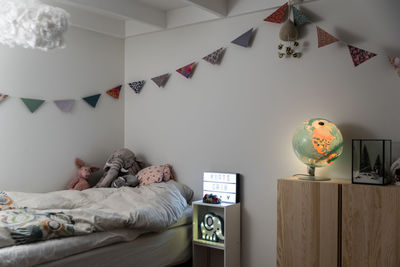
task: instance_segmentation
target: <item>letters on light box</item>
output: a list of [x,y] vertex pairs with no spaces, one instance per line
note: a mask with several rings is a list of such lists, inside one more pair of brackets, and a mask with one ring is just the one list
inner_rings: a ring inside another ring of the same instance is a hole
[[235,173],[230,173],[208,172],[204,172],[203,179],[203,195],[208,194],[212,194],[216,195],[220,198],[222,202],[229,203],[236,203],[240,202],[240,185],[239,174]]

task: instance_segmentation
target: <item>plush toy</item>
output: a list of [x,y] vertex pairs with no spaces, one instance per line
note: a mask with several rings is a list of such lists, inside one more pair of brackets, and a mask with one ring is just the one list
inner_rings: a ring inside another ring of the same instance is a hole
[[87,180],[93,172],[94,172],[100,169],[99,167],[93,166],[87,167],[89,166],[85,166],[85,164],[81,159],[77,158],[75,160],[75,164],[78,170],[77,172],[78,176],[74,179],[72,180],[68,186],[68,189],[73,190],[77,190],[81,191],[90,188],[90,186]]
[[125,176],[121,176],[114,180],[111,185],[112,188],[118,188],[126,186],[135,187],[139,185],[139,180],[137,176],[135,175],[123,175]]
[[294,24],[290,19],[287,19],[282,26],[279,33],[279,36],[282,41],[295,41],[297,40],[299,36],[299,32],[295,25]]
[[106,163],[104,167],[105,172],[103,176],[100,180],[94,187],[110,187],[114,181],[119,177],[123,177],[127,181],[135,181],[135,177],[131,177],[136,175],[138,171],[142,169],[140,162],[137,161],[134,153],[128,149],[124,148],[116,151],[111,154]]
[[283,41],[288,42],[288,45],[287,45],[285,50],[283,52],[282,50],[284,46],[283,44],[279,44],[278,49],[281,51],[278,51],[279,58],[281,58],[286,57],[286,58],[290,57],[299,58],[301,55],[301,53],[295,51],[294,47],[293,49],[291,42],[295,48],[296,47],[300,46],[297,40],[299,37],[299,32],[294,23],[289,19],[288,18],[282,26],[279,33],[280,39]]

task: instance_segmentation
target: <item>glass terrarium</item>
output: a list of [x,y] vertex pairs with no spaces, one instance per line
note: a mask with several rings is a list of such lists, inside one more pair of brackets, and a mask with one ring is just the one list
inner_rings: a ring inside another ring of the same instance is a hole
[[352,139],[352,183],[357,184],[362,184],[385,185],[390,183],[390,169],[392,149],[392,140],[376,139]]

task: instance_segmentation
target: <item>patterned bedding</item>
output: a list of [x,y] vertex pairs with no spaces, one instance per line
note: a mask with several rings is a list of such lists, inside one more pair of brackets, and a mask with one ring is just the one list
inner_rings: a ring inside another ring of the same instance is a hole
[[4,247],[24,244],[51,239],[125,228],[138,229],[145,231],[162,230],[177,222],[182,215],[194,192],[187,187],[174,181],[165,182],[137,188],[124,187],[120,188],[95,188],[82,191],[67,190],[42,194],[34,193],[6,192],[0,193],[0,247]]

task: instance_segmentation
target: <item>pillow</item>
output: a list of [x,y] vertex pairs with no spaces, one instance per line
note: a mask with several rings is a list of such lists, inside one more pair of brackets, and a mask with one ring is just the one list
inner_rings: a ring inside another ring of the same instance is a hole
[[165,181],[165,182],[171,180],[169,179],[174,179],[174,177],[172,171],[171,166],[167,164],[163,165],[160,165],[152,166],[145,168],[141,170],[137,173],[137,176],[139,180],[139,184],[140,186],[145,185],[149,185],[153,183],[159,183]]

